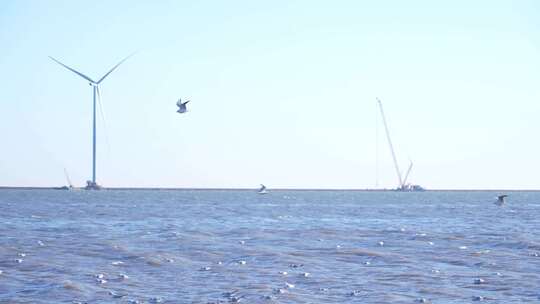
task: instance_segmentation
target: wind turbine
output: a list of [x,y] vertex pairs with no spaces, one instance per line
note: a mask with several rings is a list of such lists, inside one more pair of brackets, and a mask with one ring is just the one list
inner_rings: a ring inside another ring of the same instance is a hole
[[131,54],[122,60],[112,68],[97,81],[92,80],[91,78],[85,75],[66,65],[54,58],[50,56],[48,57],[62,66],[83,78],[88,81],[90,86],[92,86],[93,90],[93,134],[92,139],[93,145],[92,149],[93,153],[92,160],[92,180],[87,182],[86,190],[96,190],[101,188],[96,182],[96,94],[100,98],[99,86],[104,79],[110,74],[120,65],[130,57],[134,54]]

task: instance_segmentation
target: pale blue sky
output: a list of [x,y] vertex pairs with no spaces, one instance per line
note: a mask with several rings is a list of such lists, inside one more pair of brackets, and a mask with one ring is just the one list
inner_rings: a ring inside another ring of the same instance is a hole
[[[262,182],[270,187],[313,188],[367,188],[375,185],[375,146],[376,96],[383,101],[399,161],[404,171],[409,157],[416,163],[409,179],[428,188],[540,188],[540,140],[540,1],[250,1],[2,1],[0,12],[0,84],[2,147],[0,151],[0,185],[23,186],[65,185],[63,168],[67,168],[74,183],[81,186],[91,175],[91,87],[82,79],[49,60],[49,54],[95,79],[100,77],[118,61],[135,50],[139,52],[106,79],[101,85],[108,143],[102,121],[98,120],[98,183],[107,186],[220,187],[255,187]],[[395,187],[396,179],[386,142],[380,137],[380,186]],[[190,113],[181,116],[175,112],[177,97],[191,98]]]

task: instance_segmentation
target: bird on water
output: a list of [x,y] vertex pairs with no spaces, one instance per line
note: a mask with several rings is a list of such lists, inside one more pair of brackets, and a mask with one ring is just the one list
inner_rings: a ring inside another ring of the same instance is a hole
[[500,206],[504,205],[506,201],[505,200],[506,197],[508,197],[508,195],[500,195],[496,197],[498,198],[497,199],[494,204],[495,204],[499,206]]

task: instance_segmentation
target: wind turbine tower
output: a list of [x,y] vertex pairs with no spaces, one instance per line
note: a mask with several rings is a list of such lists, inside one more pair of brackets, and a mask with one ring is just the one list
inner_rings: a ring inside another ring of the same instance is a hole
[[134,54],[132,54],[122,60],[112,68],[97,81],[92,80],[91,78],[64,64],[53,57],[49,56],[52,60],[86,80],[89,81],[89,85],[92,86],[93,94],[93,117],[92,126],[93,130],[92,139],[92,180],[87,181],[87,185],[84,189],[91,190],[97,190],[101,188],[96,181],[96,94],[99,99],[100,96],[99,86],[104,79],[110,74],[120,65],[126,60]]

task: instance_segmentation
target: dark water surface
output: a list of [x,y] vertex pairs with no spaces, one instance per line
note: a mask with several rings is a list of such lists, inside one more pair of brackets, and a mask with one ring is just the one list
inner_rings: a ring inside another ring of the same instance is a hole
[[495,192],[433,192],[411,193],[335,191],[274,191],[262,196],[250,191],[108,191],[0,190],[0,303],[351,303],[468,303],[479,301],[490,303],[540,303],[540,192],[511,192],[505,207],[493,205]]

